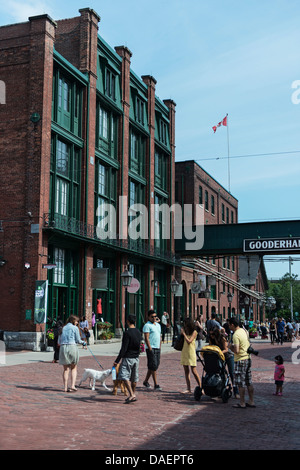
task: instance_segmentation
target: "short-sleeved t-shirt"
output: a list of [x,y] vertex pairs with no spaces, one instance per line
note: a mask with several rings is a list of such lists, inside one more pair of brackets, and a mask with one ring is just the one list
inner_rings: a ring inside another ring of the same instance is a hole
[[285,332],[284,331],[285,323],[284,321],[279,321],[276,323],[277,327],[277,331],[281,333]]
[[[159,349],[160,348],[161,336],[161,327],[159,323],[153,323],[149,321],[144,325],[143,329],[143,333],[149,333],[149,340],[151,347],[151,348],[155,348]],[[147,350],[147,346],[146,344],[146,348]]]
[[234,361],[237,362],[243,360],[245,360],[249,358],[249,353],[248,355],[247,351],[250,345],[246,331],[242,328],[238,328],[233,335],[233,345],[238,345],[239,349],[239,353],[234,353]]

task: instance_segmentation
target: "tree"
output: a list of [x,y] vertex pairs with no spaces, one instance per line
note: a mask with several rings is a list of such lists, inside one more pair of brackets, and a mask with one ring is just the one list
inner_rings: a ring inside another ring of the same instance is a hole
[[276,309],[270,312],[267,312],[268,317],[270,318],[281,315],[286,319],[291,319],[291,284],[292,286],[292,290],[294,319],[297,319],[297,316],[295,316],[295,312],[300,312],[300,281],[297,280],[298,276],[293,274],[286,273],[281,279],[276,282],[269,283],[270,287],[267,293],[267,297],[273,296],[276,301]]

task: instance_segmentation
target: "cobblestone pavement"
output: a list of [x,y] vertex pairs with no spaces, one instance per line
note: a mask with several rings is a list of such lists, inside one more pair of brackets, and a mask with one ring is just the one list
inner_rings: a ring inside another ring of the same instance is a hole
[[[159,383],[164,391],[158,392],[145,389],[142,384],[146,371],[146,356],[142,355],[140,361],[140,379],[137,389],[138,401],[128,405],[124,404],[124,397],[119,393],[115,396],[98,386],[94,392],[89,389],[87,382],[74,394],[62,392],[62,366],[51,363],[49,354],[41,353],[26,363],[0,367],[0,412],[1,418],[0,449],[5,450],[125,450],[188,451],[221,449],[260,450],[282,449],[289,450],[300,448],[300,410],[299,406],[300,386],[299,364],[292,364],[292,353],[298,362],[297,351],[289,342],[279,346],[268,343],[256,343],[255,348],[259,350],[259,357],[254,356],[252,365],[255,393],[256,409],[235,409],[231,406],[237,402],[231,398],[227,405],[204,396],[199,403],[191,396],[182,395],[185,385],[183,369],[180,365],[180,353],[172,350],[170,345],[164,347],[159,374]],[[286,379],[283,397],[272,396],[275,388],[273,378],[275,354],[282,354],[285,360]],[[78,383],[85,367],[100,369],[93,357],[87,355],[80,357],[78,369]],[[104,355],[100,353],[96,356],[104,368],[110,368],[116,355]],[[199,363],[198,370],[202,375],[202,367]],[[113,384],[110,377],[106,385]]]

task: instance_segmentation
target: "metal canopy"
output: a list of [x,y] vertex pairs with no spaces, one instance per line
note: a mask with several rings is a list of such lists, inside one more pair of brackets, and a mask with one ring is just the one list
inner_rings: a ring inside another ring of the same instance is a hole
[[[198,250],[186,249],[186,243],[191,243],[192,241],[184,237],[175,241],[175,249],[177,254],[196,256],[221,255],[228,255],[259,254],[262,256],[270,253],[275,254],[291,254],[300,253],[300,220],[294,220],[290,221],[280,221],[233,224],[209,225],[204,225],[204,243],[202,249]],[[244,244],[249,250],[245,251]],[[245,245],[245,240],[250,241]]]

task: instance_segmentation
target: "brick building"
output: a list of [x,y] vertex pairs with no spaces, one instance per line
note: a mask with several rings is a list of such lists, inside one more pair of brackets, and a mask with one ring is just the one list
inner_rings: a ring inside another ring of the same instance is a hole
[[[48,281],[48,318],[66,318],[72,313],[86,316],[89,321],[101,300],[103,320],[111,322],[115,331],[120,332],[125,323],[125,306],[138,316],[138,326],[142,326],[145,311],[153,307],[160,313],[172,309],[170,283],[175,267],[174,242],[161,238],[162,220],[158,213],[151,219],[151,204],[174,203],[175,145],[175,103],[171,100],[161,101],[155,94],[156,80],[151,76],[137,77],[131,68],[131,51],[123,46],[112,48],[98,34],[99,15],[89,8],[80,10],[78,17],[54,21],[47,15],[31,17],[28,22],[0,27],[0,81],[5,84],[6,102],[0,105],[0,185],[1,189],[0,212],[0,330],[4,331],[7,344],[12,347],[39,349],[42,345],[44,324],[34,321],[36,281]],[[146,219],[157,237],[129,237],[125,230],[143,211],[129,209],[140,203],[150,211]],[[127,293],[121,282],[121,274],[126,268],[141,285],[136,293]],[[111,208],[111,219],[106,211]]]
[[[237,316],[242,319],[250,318],[262,321],[264,317],[264,306],[262,302],[258,302],[257,298],[261,298],[268,287],[267,279],[262,259],[240,256],[225,256],[221,254],[202,257],[181,257],[182,265],[176,269],[176,278],[182,285],[183,295],[175,303],[175,309],[177,317],[184,311],[193,316],[202,315],[204,320],[209,318],[214,312],[222,323],[228,316]],[[199,165],[194,161],[175,162],[175,199],[183,208],[185,204],[191,204],[193,208],[193,225],[197,224],[195,209],[197,204],[202,206],[204,215],[202,221],[204,225],[211,224],[217,225],[228,224],[238,224],[238,200]],[[199,279],[203,285],[199,294],[193,290],[193,285],[199,283]],[[251,277],[246,275],[251,269]],[[207,289],[207,298],[203,293]],[[260,294],[254,296],[254,292]]]

